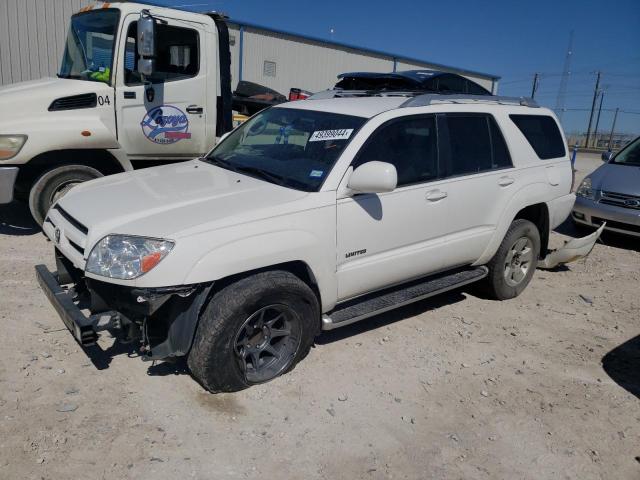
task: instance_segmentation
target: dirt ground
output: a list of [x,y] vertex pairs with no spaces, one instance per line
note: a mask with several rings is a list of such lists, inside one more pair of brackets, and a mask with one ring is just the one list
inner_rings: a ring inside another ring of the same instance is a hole
[[[183,364],[144,363],[118,348],[88,357],[68,333],[36,283],[33,266],[42,262],[53,268],[52,247],[33,226],[24,207],[14,204],[0,208],[0,320],[3,342],[0,352],[0,479],[149,478],[243,479],[248,478],[301,479],[640,479],[640,241],[607,234],[588,259],[554,271],[538,271],[523,295],[509,302],[496,302],[479,298],[469,289],[424,301],[321,336],[307,358],[294,371],[276,381],[235,394],[209,395],[191,378]],[[577,164],[582,176],[600,163],[593,157],[583,156]],[[576,234],[568,223],[552,238],[555,243]],[[103,338],[101,346],[108,349],[112,341]]]

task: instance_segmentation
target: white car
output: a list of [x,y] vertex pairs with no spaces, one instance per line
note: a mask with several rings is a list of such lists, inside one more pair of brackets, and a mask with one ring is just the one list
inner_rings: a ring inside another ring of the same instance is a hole
[[553,112],[522,100],[488,96],[385,94],[330,91],[307,100],[283,104],[261,112],[227,136],[207,156],[193,161],[100,178],[75,187],[50,210],[42,227],[55,246],[58,272],[54,274],[37,265],[38,280],[67,326],[82,345],[94,344],[99,330],[117,331],[126,341],[137,340],[144,360],[186,356],[192,373],[209,391],[233,391],[270,380],[289,370],[307,354],[317,334],[465,284],[482,281],[491,297],[501,300],[517,297],[532,279],[538,260],[547,257],[549,232],[567,218],[573,206],[572,171],[565,140]]

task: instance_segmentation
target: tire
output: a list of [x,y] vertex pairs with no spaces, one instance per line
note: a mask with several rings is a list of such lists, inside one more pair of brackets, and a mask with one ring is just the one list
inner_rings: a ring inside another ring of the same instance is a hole
[[[214,294],[201,314],[191,350],[188,356],[188,365],[194,378],[205,388],[213,393],[238,391],[255,384],[267,382],[291,370],[309,351],[320,328],[320,309],[318,299],[310,287],[288,271],[267,271],[247,277],[226,286]],[[262,322],[265,327],[255,329]],[[279,355],[275,355],[269,350],[276,350]],[[288,329],[289,335],[283,335]]]
[[51,169],[42,174],[32,186],[29,195],[29,206],[32,216],[39,225],[42,225],[49,209],[54,202],[66,194],[70,188],[79,183],[101,177],[102,173],[95,169],[84,165],[66,165]]
[[516,219],[512,223],[495,255],[487,265],[489,272],[484,284],[486,293],[491,297],[498,300],[504,300],[517,297],[528,285],[534,273],[537,266],[541,245],[540,234],[535,224],[527,220],[521,219]]

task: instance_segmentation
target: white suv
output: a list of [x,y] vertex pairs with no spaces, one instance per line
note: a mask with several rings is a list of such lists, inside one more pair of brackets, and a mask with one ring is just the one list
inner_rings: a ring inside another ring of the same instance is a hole
[[67,326],[82,345],[95,344],[98,331],[109,329],[129,341],[138,340],[143,360],[186,356],[192,373],[209,391],[233,391],[272,379],[289,370],[306,355],[320,331],[332,329],[465,284],[482,281],[489,296],[501,300],[516,297],[530,282],[539,259],[546,257],[550,230],[563,222],[573,208],[572,171],[565,141],[553,112],[520,99],[448,95],[369,95],[332,91],[306,100],[280,105],[261,112],[226,136],[208,156],[192,161],[106,177],[77,186],[53,206],[44,223],[44,232],[56,245],[57,273],[52,274],[43,266],[37,266],[38,280]]

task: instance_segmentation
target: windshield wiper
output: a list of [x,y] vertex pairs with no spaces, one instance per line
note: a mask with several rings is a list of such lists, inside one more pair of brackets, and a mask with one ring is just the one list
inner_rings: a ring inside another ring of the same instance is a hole
[[220,167],[226,169],[236,172],[238,172],[238,170],[236,166],[227,161],[215,156],[210,156],[202,159],[207,162]]
[[250,166],[237,166],[236,171],[260,178],[269,182],[277,184],[284,187],[287,181],[285,177],[266,171],[256,167]]

